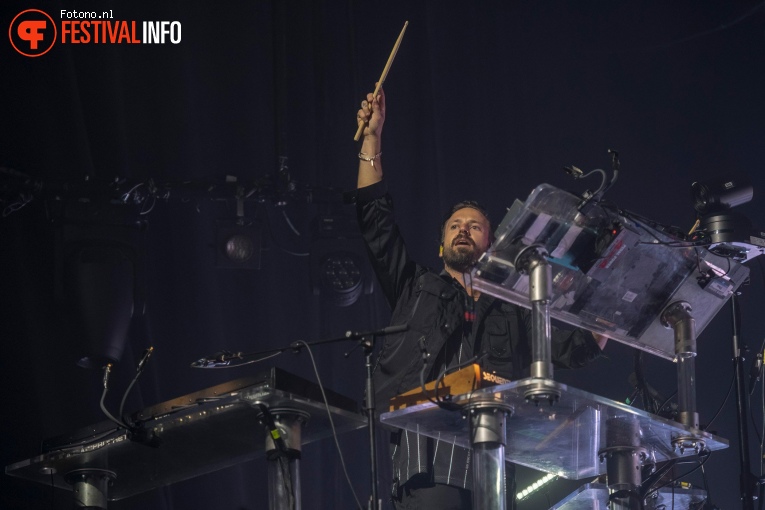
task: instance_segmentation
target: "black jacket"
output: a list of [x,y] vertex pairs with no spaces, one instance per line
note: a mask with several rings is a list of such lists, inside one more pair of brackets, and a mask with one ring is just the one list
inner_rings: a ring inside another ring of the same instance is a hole
[[[392,309],[392,325],[408,323],[409,329],[403,333],[386,337],[375,367],[376,408],[385,411],[391,398],[419,386],[423,360],[421,349],[423,342],[428,354],[425,381],[432,381],[445,366],[451,366],[450,359],[456,361],[455,352],[465,340],[464,312],[471,304],[463,287],[446,272],[438,273],[416,263],[410,258],[394,218],[392,200],[383,182],[357,190],[356,196],[358,219],[380,286]],[[523,378],[531,361],[530,339],[530,314],[527,310],[484,294],[477,303],[478,313],[475,322],[469,325],[472,352],[462,356],[463,360],[477,354],[488,352],[481,362],[483,369],[509,379]],[[552,349],[553,363],[560,367],[580,367],[598,356],[601,350],[588,332],[554,330]],[[423,466],[418,462],[417,468],[395,476],[401,484],[418,472],[429,472],[432,466]],[[436,473],[433,481],[458,485],[442,477]]]
[[[409,330],[398,335],[387,337],[379,357],[375,378],[378,408],[385,409],[391,397],[419,386],[419,374],[422,367],[422,360],[419,339],[423,337],[429,354],[427,373],[432,378],[441,367],[432,366],[444,357],[437,355],[451,342],[462,341],[464,314],[468,296],[462,286],[447,273],[437,273],[411,260],[394,218],[392,200],[383,182],[357,191],[357,208],[360,227],[368,249],[370,258],[382,290],[393,311],[391,325],[409,323]],[[491,302],[476,325],[477,351],[469,355],[489,351],[482,363],[484,369],[510,379],[522,378],[531,361],[530,343],[531,335],[529,310],[486,296]],[[554,329],[552,351],[553,363],[559,367],[575,368],[583,366],[600,354],[600,349],[590,334],[581,330],[569,331]]]

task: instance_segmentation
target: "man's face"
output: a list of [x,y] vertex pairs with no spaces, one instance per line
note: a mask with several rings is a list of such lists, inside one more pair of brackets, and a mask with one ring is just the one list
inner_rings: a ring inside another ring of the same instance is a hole
[[468,207],[457,210],[446,222],[444,230],[443,249],[442,259],[447,267],[461,272],[468,272],[488,248],[490,243],[490,225],[486,217],[479,211],[473,208]]

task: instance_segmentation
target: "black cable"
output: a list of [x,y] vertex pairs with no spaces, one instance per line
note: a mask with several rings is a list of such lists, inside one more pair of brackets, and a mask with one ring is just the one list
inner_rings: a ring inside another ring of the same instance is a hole
[[711,498],[710,493],[708,481],[704,467],[702,464],[701,468],[703,481],[704,485],[704,489],[706,493],[706,497],[705,500],[711,502]]
[[678,229],[669,225],[661,224],[635,213],[617,208],[618,214],[634,222],[637,227],[647,233],[654,238],[654,241],[640,241],[640,244],[660,245],[672,248],[701,248],[711,245],[712,241],[706,233],[702,231],[696,231],[698,238],[690,241],[679,240],[675,241],[665,241],[658,237],[651,229],[657,229],[663,232],[670,232]]
[[274,231],[271,224],[272,222],[270,213],[267,207],[264,206],[266,219],[266,227],[268,231],[269,237],[273,244],[280,250],[290,255],[302,257],[309,256],[310,254],[310,250],[307,252],[298,252],[292,251],[283,247],[276,239],[274,235]]
[[[425,374],[427,367],[427,363],[425,359],[423,359],[423,365],[420,372],[419,376],[420,380],[421,391],[428,401],[436,405],[439,405],[438,398],[438,391],[437,382],[434,390],[434,395],[436,399],[430,396],[428,392],[426,387]],[[424,358],[427,356],[427,352],[424,352],[423,356]],[[423,338],[420,339],[423,340]]]
[[108,364],[104,366],[103,389],[102,395],[100,401],[100,407],[102,411],[106,416],[109,420],[113,422],[119,426],[129,430],[129,427],[122,421],[113,416],[108,410],[105,405],[105,400],[108,390],[108,382],[112,367],[112,363],[108,363]]
[[717,418],[727,402],[729,398],[734,385],[735,379],[735,374],[731,380],[726,396],[723,402],[713,417],[706,425],[703,430],[708,430],[716,418]]
[[[135,375],[131,381],[123,395],[119,408],[118,415],[127,425],[129,420],[124,416],[124,407],[128,396],[133,387],[142,373],[147,361],[148,361],[154,351],[154,347],[150,347],[145,350],[137,366]],[[132,427],[133,424],[128,424]]]
[[[678,464],[678,459],[671,459],[660,467],[643,481],[643,485],[641,488],[641,493],[645,495],[649,492],[652,487],[661,480],[668,471]],[[647,496],[643,496],[644,499]]]
[[322,382],[321,381],[317,366],[309,344],[299,339],[295,344],[302,344],[306,349],[309,355],[319,388],[321,392],[327,413],[333,437],[340,460],[343,471],[347,482],[355,500],[359,510],[364,510],[357,496],[350,479],[339,442],[337,433]]
[[759,444],[762,446],[762,439],[756,422],[751,404],[751,394],[749,397],[750,403],[748,407],[749,407],[749,412],[750,420],[757,438]]
[[[609,503],[617,499],[624,499],[625,495],[630,501],[637,499],[638,505],[640,510],[645,510],[644,502],[644,498],[635,490],[621,490],[612,493],[609,497]],[[629,505],[631,509],[633,505]]]
[[289,494],[288,499],[288,503],[291,509],[295,510],[296,506],[296,501],[293,493],[292,476],[290,469],[289,459],[285,456],[280,456],[278,460],[282,473],[282,477],[284,481],[284,486],[285,491]]
[[656,245],[660,245],[665,246],[671,248],[679,248],[681,249],[688,248],[705,247],[710,245],[713,243],[711,241],[697,242],[673,241],[669,242],[661,241],[640,241],[639,244]]
[[643,363],[643,351],[635,349],[633,357],[633,367],[636,383],[636,389],[641,395],[643,403],[643,409],[648,412],[654,414],[658,414],[657,401],[650,393],[648,389],[648,384],[645,378]]
[[[420,350],[423,364],[419,375],[421,391],[428,401],[436,405],[439,405],[438,396],[438,381],[435,382],[434,393],[435,399],[430,396],[426,387],[425,374],[427,367],[427,360],[430,356],[425,345],[425,337],[421,336],[418,340]],[[381,356],[378,356],[378,364]]]
[[[650,229],[646,228],[646,225],[654,229],[662,232],[668,235],[672,232],[677,232],[677,235],[683,235],[678,227],[659,223],[646,217],[634,212],[620,209],[614,204],[609,204],[610,206],[615,208],[618,214],[633,221],[638,228],[645,231],[659,242],[664,243],[668,241],[663,241],[654,234]],[[670,241],[672,244],[680,241]]]
[[677,395],[677,389],[676,391],[672,393],[669,397],[667,397],[664,401],[659,407],[658,412],[661,413],[661,412],[673,397]]
[[448,368],[444,369],[436,380],[435,387],[436,392],[435,395],[436,399],[434,403],[444,409],[452,411],[457,410],[461,410],[464,406],[454,403],[449,400],[452,395],[448,395],[442,399],[438,399],[438,388],[440,384],[443,384],[443,380],[445,376],[453,373],[478,362],[488,355],[488,351],[472,357],[463,362]]
[[676,509],[675,508],[675,485],[672,485],[671,498],[672,496],[672,510]]
[[275,456],[281,473],[285,491],[287,495],[289,510],[295,510],[295,499],[289,463],[289,451],[285,441],[281,434],[269,409],[263,402],[256,405],[260,408],[263,417],[263,421],[266,426],[276,448]]
[[619,214],[635,223],[635,226],[653,237],[655,241],[640,241],[639,244],[660,245],[675,248],[691,248],[708,246],[712,240],[703,239],[692,241],[685,241],[681,240],[673,241],[665,241],[659,238],[651,229],[658,227],[665,231],[669,230],[673,230],[673,227],[660,224],[632,212],[623,210],[618,210]]
[[633,406],[637,399],[637,397],[641,392],[641,390],[637,389],[635,389],[632,394],[628,397],[626,402],[628,406]]
[[697,248],[693,248],[696,255],[696,264],[698,272],[702,275],[704,275],[705,274],[700,265],[701,261],[699,252]]
[[651,490],[644,495],[646,499],[661,489],[682,479],[690,475],[699,469],[703,467],[703,466],[711,456],[712,452],[708,450],[704,450],[697,455],[700,457],[704,456],[699,465],[687,472],[670,480],[664,484]]
[[287,494],[288,505],[291,510],[295,510],[295,500],[289,463],[289,459],[284,455],[279,455],[277,461],[282,474],[282,478],[284,482],[284,489]]

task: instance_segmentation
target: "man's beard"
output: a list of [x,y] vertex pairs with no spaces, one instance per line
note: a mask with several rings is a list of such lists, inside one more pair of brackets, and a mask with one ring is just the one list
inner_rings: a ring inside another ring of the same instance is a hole
[[450,268],[463,273],[469,272],[477,262],[481,254],[473,244],[470,250],[460,249],[455,249],[455,247],[444,247],[443,258],[445,265]]

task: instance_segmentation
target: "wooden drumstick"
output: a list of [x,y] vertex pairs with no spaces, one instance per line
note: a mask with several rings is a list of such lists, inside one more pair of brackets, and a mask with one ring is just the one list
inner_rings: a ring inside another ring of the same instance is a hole
[[[394,46],[378,82],[372,97],[376,97],[386,78],[395,57],[409,22],[406,21]],[[364,123],[360,124],[354,137],[354,141],[358,141],[365,127]],[[371,103],[369,107],[371,111]]]

